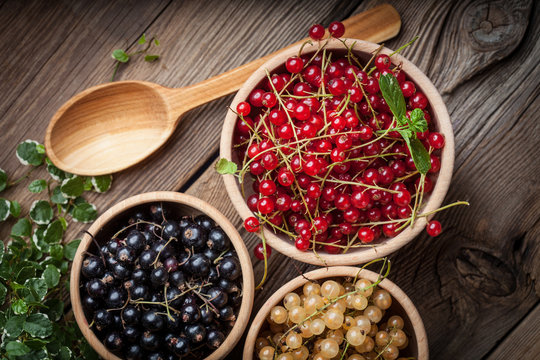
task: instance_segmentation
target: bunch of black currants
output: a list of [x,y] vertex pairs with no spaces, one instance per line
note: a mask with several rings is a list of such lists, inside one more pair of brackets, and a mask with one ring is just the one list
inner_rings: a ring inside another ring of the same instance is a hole
[[80,291],[85,314],[92,330],[110,351],[127,360],[149,359],[164,360],[183,358],[201,359],[207,356],[220,346],[234,325],[242,299],[242,285],[241,265],[226,233],[207,215],[174,217],[172,210],[156,202],[143,211],[136,211],[122,228],[91,254],[85,255],[81,271],[83,276]]

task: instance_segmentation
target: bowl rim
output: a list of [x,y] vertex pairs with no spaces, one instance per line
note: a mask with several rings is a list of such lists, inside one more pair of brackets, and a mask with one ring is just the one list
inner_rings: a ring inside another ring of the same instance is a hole
[[[411,241],[424,229],[428,221],[433,215],[426,217],[418,218],[413,227],[408,227],[394,238],[386,239],[372,247],[364,247],[353,249],[344,254],[337,254],[315,253],[311,251],[304,252],[297,249],[290,239],[285,240],[264,226],[264,235],[269,245],[281,253],[296,260],[319,266],[354,265],[368,262],[377,258],[385,256],[396,251]],[[451,180],[454,163],[454,138],[451,121],[446,107],[439,93],[428,77],[411,62],[399,54],[395,54],[390,57],[394,64],[402,64],[402,68],[415,83],[416,87],[426,95],[432,108],[432,119],[435,123],[439,132],[445,136],[445,146],[441,153],[441,168],[429,199],[424,204],[424,212],[430,212],[440,207],[448,190]],[[316,45],[308,43],[287,49],[269,60],[254,72],[242,86],[234,98],[227,112],[221,135],[220,146],[220,157],[232,161],[232,141],[237,116],[233,111],[239,102],[244,101],[266,75],[266,69],[270,72],[282,65],[288,57],[297,55],[303,45],[303,53],[311,52],[317,49]],[[236,176],[229,174],[223,175],[225,187],[233,205],[243,220],[253,215],[241,193]],[[341,39],[347,42],[354,52],[373,53],[381,46],[375,43],[356,39]],[[331,50],[343,50],[344,47],[340,40],[330,39],[326,49]],[[390,55],[392,50],[382,46],[381,53]]]
[[[255,290],[253,269],[249,253],[239,233],[230,221],[216,208],[204,201],[193,196],[182,193],[169,191],[155,191],[136,195],[123,200],[110,208],[95,221],[87,231],[92,234],[96,234],[102,227],[119,214],[129,209],[142,204],[157,202],[171,202],[190,207],[209,216],[223,229],[230,239],[237,253],[242,268],[242,300],[236,322],[221,346],[208,356],[207,360],[221,359],[227,355],[239,341],[247,326],[252,310]],[[76,321],[83,335],[89,343],[98,353],[102,357],[107,360],[122,360],[107,349],[90,328],[82,307],[79,288],[80,272],[84,251],[86,251],[92,242],[91,237],[85,233],[77,249],[72,265],[70,277],[70,298]]]
[[[357,267],[347,266],[331,266],[333,267],[320,268],[309,272],[294,278],[282,286],[263,304],[253,320],[247,335],[243,353],[243,360],[249,360],[253,359],[253,355],[255,342],[260,330],[272,307],[282,301],[285,295],[296,290],[309,281],[308,279],[317,280],[336,277],[354,277],[359,275],[373,282],[377,281],[380,275],[370,270]],[[391,293],[393,301],[397,301],[402,307],[409,318],[415,335],[418,348],[418,360],[427,360],[429,357],[429,351],[427,337],[424,325],[419,313],[412,301],[398,286],[387,278],[385,278],[377,285]]]

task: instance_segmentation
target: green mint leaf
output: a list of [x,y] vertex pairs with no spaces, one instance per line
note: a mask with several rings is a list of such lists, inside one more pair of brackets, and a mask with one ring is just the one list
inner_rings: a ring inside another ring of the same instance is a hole
[[420,109],[416,108],[411,112],[410,117],[408,121],[410,129],[414,132],[423,132],[427,130],[428,129],[428,125],[425,116],[424,112]]
[[128,62],[130,58],[129,56],[124,50],[120,49],[117,49],[113,51],[111,55],[113,59],[123,63],[127,63]]
[[81,241],[81,239],[76,239],[72,241],[65,245],[64,250],[64,256],[67,260],[72,261],[74,258],[78,247]]
[[147,42],[144,32],[140,38],[139,37],[138,44],[144,45],[142,44],[145,44]]
[[4,221],[9,217],[10,213],[11,204],[9,200],[2,198],[0,198],[0,222],[3,221]]
[[144,58],[145,61],[148,62],[153,62],[159,59],[160,57],[160,55],[146,55]]
[[237,170],[237,164],[224,158],[220,158],[215,167],[218,173],[221,174],[235,174]]
[[11,201],[10,208],[10,212],[13,217],[17,218],[20,216],[21,212],[21,206],[19,202],[15,201]]
[[69,347],[65,346],[62,346],[59,351],[57,355],[58,360],[67,360],[71,359],[72,353],[72,352]]
[[50,247],[50,254],[52,258],[58,261],[61,261],[63,257],[63,246],[59,244],[55,244],[51,246]]
[[[379,84],[381,92],[385,100],[394,116],[398,122],[402,121],[403,116],[405,116],[406,110],[406,106],[404,97],[399,84],[397,80],[392,74],[387,74],[379,77]],[[399,124],[403,126],[403,123]]]
[[422,174],[427,174],[427,173],[431,167],[430,158],[429,154],[420,140],[416,138],[406,138],[405,140],[410,150],[411,156],[418,171]]
[[92,177],[91,180],[92,184],[96,192],[101,193],[108,191],[111,187],[113,178],[112,175],[102,175],[104,176],[100,176]]
[[35,266],[23,266],[18,272],[16,278],[17,282],[19,283],[23,283],[30,278],[35,277],[36,273],[36,269]]
[[32,226],[30,222],[27,218],[22,218],[17,221],[17,223],[12,227],[11,232],[11,236],[22,237],[27,237],[31,235],[32,231]]
[[60,272],[57,267],[51,264],[49,264],[45,269],[42,276],[46,283],[48,287],[48,288],[52,288],[59,284],[60,276]]
[[43,152],[42,154],[39,149],[41,148],[39,143],[33,140],[25,140],[24,142],[20,143],[17,147],[16,151],[16,155],[19,160],[23,165],[27,165],[38,166],[42,164],[45,157]]
[[11,307],[14,313],[18,315],[27,313],[29,308],[25,301],[23,299],[19,299],[13,302],[12,301]]
[[58,168],[47,158],[46,160],[47,164],[47,170],[50,176],[55,180],[60,182],[67,178],[66,173]]
[[25,300],[41,302],[47,293],[48,289],[47,285],[44,279],[38,278],[32,278],[25,281],[24,285],[31,291],[33,296],[27,296]]
[[38,152],[38,153],[43,154],[45,154],[46,150],[45,152],[45,146],[41,144],[38,144],[36,147],[36,148]]
[[41,313],[36,313],[29,316],[26,320],[23,327],[25,331],[29,333],[32,337],[45,338],[51,335],[53,330],[52,323],[46,315]]
[[51,244],[59,243],[61,240],[63,236],[63,228],[62,224],[60,220],[56,220],[49,224],[49,225],[45,231],[44,234],[43,238],[46,243]]
[[155,37],[154,38],[154,44],[157,46],[161,45],[160,44],[159,40]]
[[96,207],[92,204],[88,203],[84,203],[77,205],[73,208],[72,217],[74,221],[86,223],[94,221],[97,217],[97,211]]
[[83,185],[84,191],[89,191],[91,190],[93,186],[91,182],[91,178],[87,177],[83,177]]
[[25,354],[29,353],[31,349],[26,345],[18,340],[14,341],[11,341],[6,344],[6,351],[10,358],[17,356],[25,355]]
[[47,225],[52,219],[54,214],[51,206],[48,201],[42,200],[34,201],[30,208],[30,212],[29,213],[30,217],[36,224],[41,225]]
[[75,176],[75,177],[67,179],[62,182],[61,189],[62,195],[67,198],[75,198],[81,195],[84,191],[84,183],[83,178],[79,177],[80,176]]
[[4,284],[0,282],[0,306],[4,304],[7,292],[7,288]]
[[63,316],[64,308],[64,302],[59,299],[54,298],[50,298],[45,301],[44,304],[47,308],[42,312],[45,312],[52,321],[58,321]]
[[7,174],[4,170],[0,168],[0,192],[4,190],[7,186],[7,181],[8,179]]
[[6,322],[4,330],[5,330],[7,336],[12,337],[17,337],[22,333],[24,324],[26,319],[26,315],[16,315],[8,318]]
[[56,204],[67,204],[68,200],[62,193],[61,190],[61,186],[57,186],[52,192],[52,194],[50,198],[51,202],[55,203]]

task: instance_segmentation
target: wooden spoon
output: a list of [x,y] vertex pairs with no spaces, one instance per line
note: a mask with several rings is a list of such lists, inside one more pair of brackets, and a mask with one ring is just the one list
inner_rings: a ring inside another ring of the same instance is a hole
[[[188,111],[208,102],[237,91],[250,75],[265,62],[280,52],[276,52],[227,72],[194,85],[175,89],[168,88],[152,83],[140,81],[120,81],[99,85],[85,90],[68,100],[57,112],[50,121],[45,137],[45,145],[48,156],[57,167],[71,173],[90,176],[108,174],[125,169],[142,161],[163,145],[173,133],[182,115]],[[392,6],[385,4],[351,17],[343,22],[346,28],[345,37],[362,39],[374,42],[380,42],[393,37],[399,32],[401,24],[399,14]],[[304,39],[290,46],[292,47],[309,39]]]

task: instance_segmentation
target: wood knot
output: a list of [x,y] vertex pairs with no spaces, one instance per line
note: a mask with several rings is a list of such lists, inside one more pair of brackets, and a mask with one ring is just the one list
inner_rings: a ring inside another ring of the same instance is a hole
[[504,1],[490,1],[474,2],[470,4],[465,11],[465,16],[463,17],[464,27],[471,41],[471,45],[475,50],[482,51],[493,51],[509,45],[518,43],[521,39],[523,26],[527,24],[528,7],[530,6],[530,1],[521,0],[512,2]]
[[511,295],[516,289],[516,278],[510,267],[498,258],[484,251],[477,249],[464,247],[460,249],[455,261],[455,265],[458,272],[460,274],[465,285],[479,290],[488,295],[501,297]]

